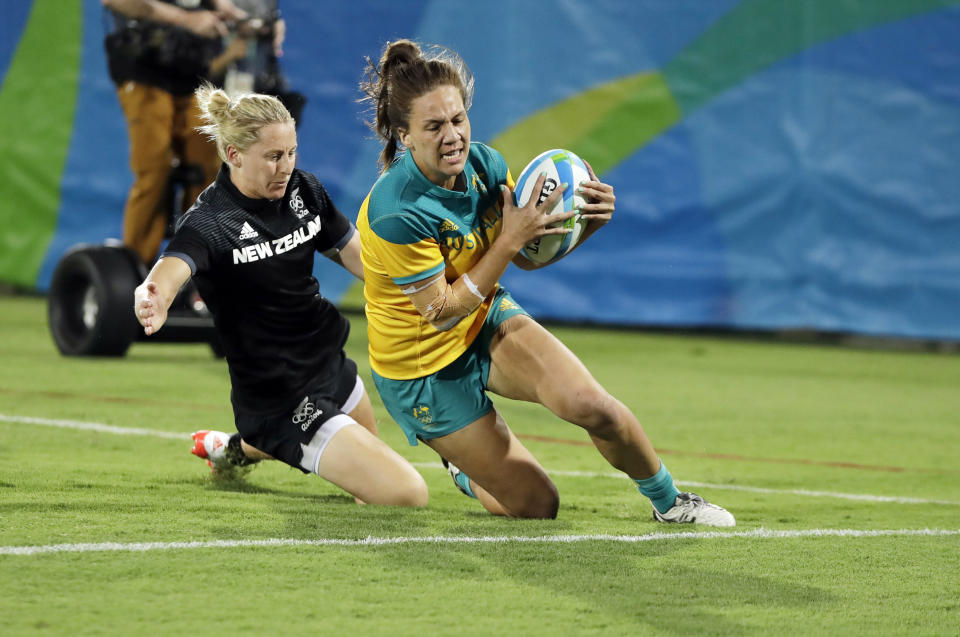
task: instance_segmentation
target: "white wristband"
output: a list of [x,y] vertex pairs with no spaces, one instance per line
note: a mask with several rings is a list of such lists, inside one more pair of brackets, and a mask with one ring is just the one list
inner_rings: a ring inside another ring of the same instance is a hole
[[469,291],[482,301],[485,299],[485,296],[481,294],[477,286],[472,281],[467,273],[464,273],[461,277]]

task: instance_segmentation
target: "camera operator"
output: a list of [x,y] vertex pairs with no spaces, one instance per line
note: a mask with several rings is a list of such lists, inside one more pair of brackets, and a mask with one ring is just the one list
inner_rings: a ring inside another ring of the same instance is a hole
[[247,14],[235,6],[231,0],[100,0],[113,17],[113,26],[105,41],[109,69],[128,126],[130,147],[130,166],[135,178],[124,209],[123,243],[133,249],[148,266],[155,260],[170,220],[166,195],[174,159],[182,165],[197,166],[202,174],[184,191],[183,208],[189,207],[206,185],[215,179],[220,164],[215,145],[195,129],[203,124],[193,91],[209,76],[211,63],[226,66],[221,54],[222,39],[228,32],[227,23],[245,19]]
[[231,25],[230,33],[226,39],[228,44],[221,60],[225,62],[222,77],[215,75],[213,79],[224,87],[230,96],[253,92],[277,96],[299,125],[306,99],[301,93],[290,90],[288,82],[281,69],[279,59],[283,54],[283,44],[286,32],[286,24],[280,13],[277,0],[234,0],[236,6],[246,13],[248,17]]

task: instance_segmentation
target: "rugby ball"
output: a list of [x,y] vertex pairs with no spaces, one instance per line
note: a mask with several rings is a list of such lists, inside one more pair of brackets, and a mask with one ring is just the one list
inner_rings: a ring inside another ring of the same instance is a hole
[[[589,172],[583,160],[573,153],[562,149],[552,149],[537,155],[519,174],[514,192],[516,206],[524,206],[534,195],[533,190],[540,173],[546,173],[546,179],[540,192],[536,193],[538,203],[543,201],[556,189],[564,183],[569,184],[562,197],[548,214],[553,214],[574,209],[585,203],[584,198],[576,192],[581,182],[590,180]],[[577,214],[565,221],[553,223],[551,227],[563,226],[572,230],[569,234],[546,235],[527,243],[520,252],[530,261],[539,264],[550,263],[566,254],[577,245],[587,223]]]

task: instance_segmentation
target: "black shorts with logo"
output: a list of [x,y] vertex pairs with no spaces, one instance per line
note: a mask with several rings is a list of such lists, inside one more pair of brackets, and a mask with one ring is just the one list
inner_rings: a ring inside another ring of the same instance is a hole
[[291,398],[290,407],[281,411],[269,413],[259,413],[236,411],[235,418],[237,429],[246,443],[295,468],[307,473],[311,472],[303,466],[304,449],[311,444],[321,428],[332,419],[340,421],[345,417],[341,409],[350,397],[357,383],[357,367],[355,362],[343,355],[338,373],[331,376],[324,382],[317,383],[301,396]]

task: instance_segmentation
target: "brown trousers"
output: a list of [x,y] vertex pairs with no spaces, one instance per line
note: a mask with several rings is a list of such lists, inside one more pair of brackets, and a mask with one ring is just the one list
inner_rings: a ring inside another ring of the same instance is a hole
[[220,164],[215,144],[194,129],[203,124],[194,95],[175,96],[164,90],[135,82],[127,82],[118,88],[118,95],[128,126],[130,146],[130,166],[135,178],[124,211],[123,242],[139,254],[148,267],[157,256],[171,211],[166,210],[164,198],[174,157],[180,158],[181,163],[201,166],[204,173],[204,185],[192,186],[184,194],[184,208],[189,207],[205,187],[215,179]]

